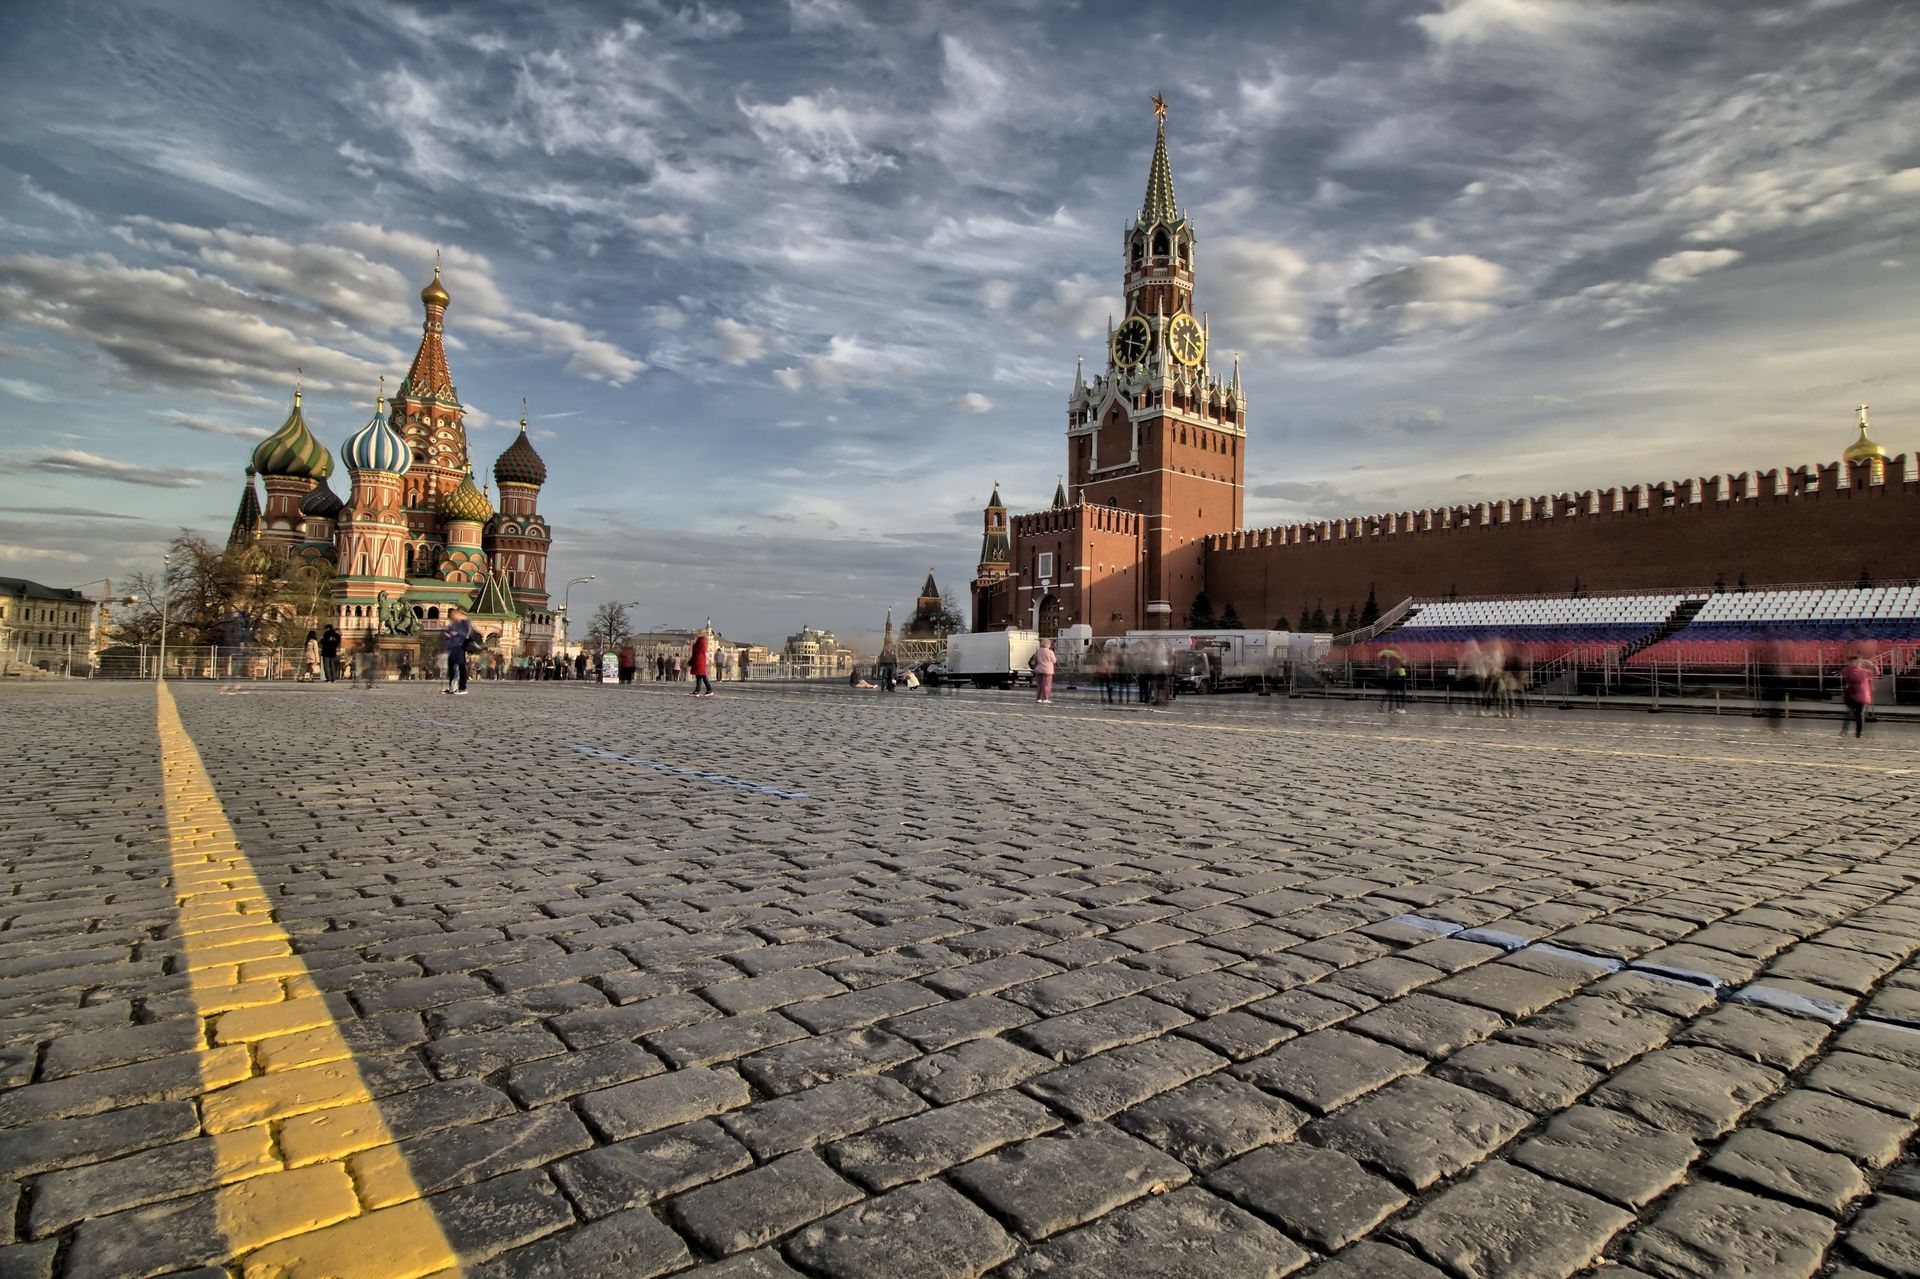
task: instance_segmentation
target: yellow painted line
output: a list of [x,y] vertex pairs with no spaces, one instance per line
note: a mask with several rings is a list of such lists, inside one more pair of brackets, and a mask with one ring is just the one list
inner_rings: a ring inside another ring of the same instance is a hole
[[[165,682],[158,684],[158,723],[171,869],[183,945],[182,963],[201,1022],[202,1129],[213,1141],[223,1182],[214,1194],[217,1222],[231,1252],[225,1263],[249,1279],[412,1279],[459,1274],[458,1257],[410,1175],[335,1019],[272,912],[271,903],[241,847]],[[351,1115],[356,1141],[320,1154],[303,1136],[326,1114]],[[356,1151],[379,1176],[363,1182],[345,1156]]]

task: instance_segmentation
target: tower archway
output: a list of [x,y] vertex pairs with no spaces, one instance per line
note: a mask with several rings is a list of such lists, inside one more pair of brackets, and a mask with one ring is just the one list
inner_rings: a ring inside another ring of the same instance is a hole
[[1036,606],[1035,617],[1035,629],[1040,637],[1044,639],[1057,638],[1060,628],[1060,601],[1056,595],[1048,592]]

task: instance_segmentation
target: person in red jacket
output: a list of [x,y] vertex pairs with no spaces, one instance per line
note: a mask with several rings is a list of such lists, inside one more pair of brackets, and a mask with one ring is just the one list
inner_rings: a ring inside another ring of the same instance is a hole
[[1872,703],[1872,682],[1876,673],[1875,669],[1864,657],[1855,657],[1848,664],[1843,674],[1843,697],[1848,719],[1843,720],[1841,735],[1845,735],[1847,724],[1851,721],[1856,738],[1863,736],[1867,710]]
[[703,629],[696,634],[691,651],[689,667],[697,685],[692,696],[712,696],[712,688],[709,677],[710,638],[707,630]]

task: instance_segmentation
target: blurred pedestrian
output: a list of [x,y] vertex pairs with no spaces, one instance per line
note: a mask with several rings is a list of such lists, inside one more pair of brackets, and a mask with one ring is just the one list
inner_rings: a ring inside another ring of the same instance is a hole
[[469,669],[468,664],[468,642],[475,637],[464,610],[456,606],[448,611],[449,620],[442,636],[447,665],[445,694],[465,695],[468,690]]
[[585,680],[588,666],[588,660],[585,650],[576,653],[573,662],[575,680]]
[[630,685],[634,680],[636,665],[636,656],[631,644],[622,646],[618,652],[618,680],[621,685]]
[[295,682],[311,682],[319,676],[321,670],[322,654],[317,630],[310,629],[305,640],[302,669]]
[[709,633],[704,628],[696,633],[689,656],[688,667],[696,683],[692,696],[712,696],[712,687],[709,678],[710,647],[711,643]]
[[1051,639],[1041,639],[1030,664],[1034,674],[1037,704],[1051,704],[1057,657],[1053,649]]
[[1843,699],[1847,715],[1842,724],[1841,735],[1845,735],[1848,723],[1852,724],[1856,738],[1863,736],[1868,707],[1872,704],[1873,696],[1872,684],[1877,671],[1867,658],[1856,656],[1849,661],[1843,673]]
[[890,641],[881,648],[878,660],[879,685],[882,692],[891,693],[894,689],[897,660],[897,655]]
[[321,667],[326,682],[336,682],[340,675],[340,654],[343,641],[340,632],[331,624],[326,624],[319,640],[319,647]]
[[369,629],[360,638],[356,664],[356,668],[365,688],[372,689],[379,663],[379,656],[376,631]]

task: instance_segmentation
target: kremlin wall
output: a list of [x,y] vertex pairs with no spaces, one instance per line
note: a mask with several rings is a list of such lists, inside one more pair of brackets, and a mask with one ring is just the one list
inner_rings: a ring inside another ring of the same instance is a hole
[[1205,540],[1205,588],[1216,610],[1231,602],[1249,626],[1269,624],[1281,615],[1297,621],[1303,605],[1349,608],[1373,591],[1382,607],[1410,596],[1561,595],[1579,588],[1593,592],[1823,583],[1852,584],[1864,575],[1879,583],[1920,574],[1920,482],[1908,475],[1907,458],[1869,454],[1859,461],[1402,512],[1209,535]]

